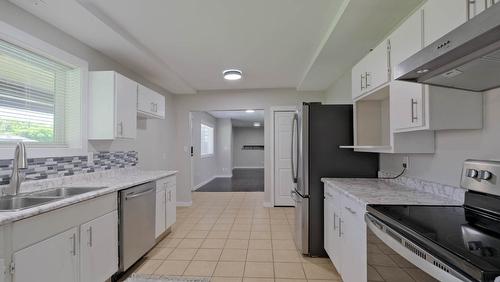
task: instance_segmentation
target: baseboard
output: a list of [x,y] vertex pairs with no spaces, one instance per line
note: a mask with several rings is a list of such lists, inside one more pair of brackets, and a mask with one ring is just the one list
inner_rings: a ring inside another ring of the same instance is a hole
[[199,185],[194,186],[191,191],[194,191],[206,184],[210,182],[211,181],[217,177],[214,176],[209,179],[203,182],[198,184]]
[[264,169],[264,167],[233,167],[233,171],[235,169]]
[[217,175],[213,177],[215,178],[230,178],[234,175],[230,174],[226,174],[228,175]]
[[274,207],[274,205],[270,202],[265,202],[264,201],[263,206],[269,208]]
[[183,207],[187,207],[192,206],[192,201],[188,201],[190,202],[176,202],[176,206]]

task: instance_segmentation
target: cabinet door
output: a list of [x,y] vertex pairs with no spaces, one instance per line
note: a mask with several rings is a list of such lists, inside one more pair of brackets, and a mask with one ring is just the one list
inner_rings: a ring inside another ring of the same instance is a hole
[[398,81],[394,81],[391,85],[390,112],[391,125],[393,126],[394,130],[403,130],[412,128],[425,126],[425,104],[424,85]]
[[13,277],[13,282],[28,282],[39,281],[64,282],[79,281],[77,276],[78,270],[78,229],[75,227],[17,252],[13,256],[13,261],[15,265],[15,271]]
[[159,236],[166,230],[165,226],[166,220],[165,216],[166,214],[166,192],[163,188],[162,190],[156,192],[156,206],[155,227],[155,239]]
[[330,258],[334,257],[333,256],[332,243],[333,237],[332,239],[333,233],[333,211],[332,207],[333,207],[332,203],[333,199],[328,193],[325,188],[324,205],[324,248]]
[[341,271],[342,280],[348,282],[367,281],[367,261],[366,254],[367,250],[366,243],[366,226],[363,217],[363,213],[358,209],[344,202],[342,206],[342,219],[341,223],[342,233],[342,242],[340,246],[343,261]]
[[365,75],[365,80],[366,90],[370,91],[388,82],[390,79],[389,75],[390,75],[389,57],[388,42],[384,41],[370,52],[367,57],[367,71]]
[[366,71],[364,67],[363,60],[362,60],[356,64],[352,69],[351,77],[352,85],[352,96],[353,100],[360,96],[366,91],[366,87],[365,84],[366,82],[365,77]]
[[467,8],[466,1],[458,0],[428,0],[423,7],[424,15],[424,45],[427,46],[454,29],[467,21]]
[[341,208],[340,210],[341,202],[341,197],[339,193],[333,191],[333,199],[331,203],[332,221],[332,228],[331,247],[333,255],[329,257],[336,268],[336,269],[340,271],[342,267],[342,258],[343,256],[341,246],[342,235],[341,218]]
[[104,281],[112,276],[118,269],[118,221],[117,210],[107,214],[80,226],[80,228],[81,270],[80,272],[81,282],[85,282]]
[[166,214],[165,229],[171,227],[176,221],[176,187],[174,183],[174,186],[170,186],[167,190],[166,199]]
[[165,98],[164,96],[160,94],[155,92],[154,98],[153,101],[155,105],[155,110],[156,110],[155,114],[160,118],[164,118],[165,116]]
[[423,14],[422,10],[418,10],[413,14],[395,31],[390,36],[390,47],[391,45],[390,53],[392,73],[392,78],[396,80],[395,76],[397,65],[422,49],[423,45],[423,37],[422,20]]
[[116,104],[115,108],[116,114],[116,136],[122,138],[136,138],[137,118],[137,83],[120,74],[116,73],[115,82],[115,96]]

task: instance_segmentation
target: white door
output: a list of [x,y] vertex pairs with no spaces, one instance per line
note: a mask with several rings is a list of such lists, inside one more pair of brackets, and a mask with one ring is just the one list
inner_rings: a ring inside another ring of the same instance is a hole
[[274,112],[274,206],[293,206],[294,203],[290,195],[293,187],[291,164],[291,149],[292,127],[292,123],[295,112],[293,111],[281,111],[277,112]]
[[116,73],[116,117],[116,128],[117,132],[116,136],[123,138],[136,138],[137,118],[137,83],[120,74]]
[[166,217],[166,192],[164,188],[162,188],[162,189],[156,192],[156,206],[155,227],[155,238],[156,238],[162,234],[165,230]]
[[114,211],[82,225],[80,231],[81,237],[80,241],[81,257],[81,282],[85,282],[104,281],[111,277],[118,269],[118,220],[117,211]]
[[15,271],[13,277],[13,282],[27,282],[40,281],[63,282],[79,281],[77,276],[78,270],[78,229],[75,227],[31,246],[14,253],[13,258],[15,266]]

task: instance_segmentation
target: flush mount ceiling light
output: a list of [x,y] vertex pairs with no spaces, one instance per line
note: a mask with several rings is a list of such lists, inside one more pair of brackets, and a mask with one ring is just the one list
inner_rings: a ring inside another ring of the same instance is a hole
[[253,125],[255,127],[260,127],[261,124],[258,122],[254,122]]
[[256,110],[249,109],[244,112],[249,113],[254,113],[255,111]]
[[242,78],[242,72],[241,70],[233,69],[223,70],[223,75],[224,79],[229,80],[238,80]]

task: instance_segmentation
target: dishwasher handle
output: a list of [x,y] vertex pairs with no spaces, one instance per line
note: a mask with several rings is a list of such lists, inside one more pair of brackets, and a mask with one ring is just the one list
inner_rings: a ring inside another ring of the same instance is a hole
[[142,196],[151,192],[155,190],[155,188],[151,188],[142,192],[136,193],[132,193],[128,194],[125,196],[125,200],[129,200],[134,198]]

